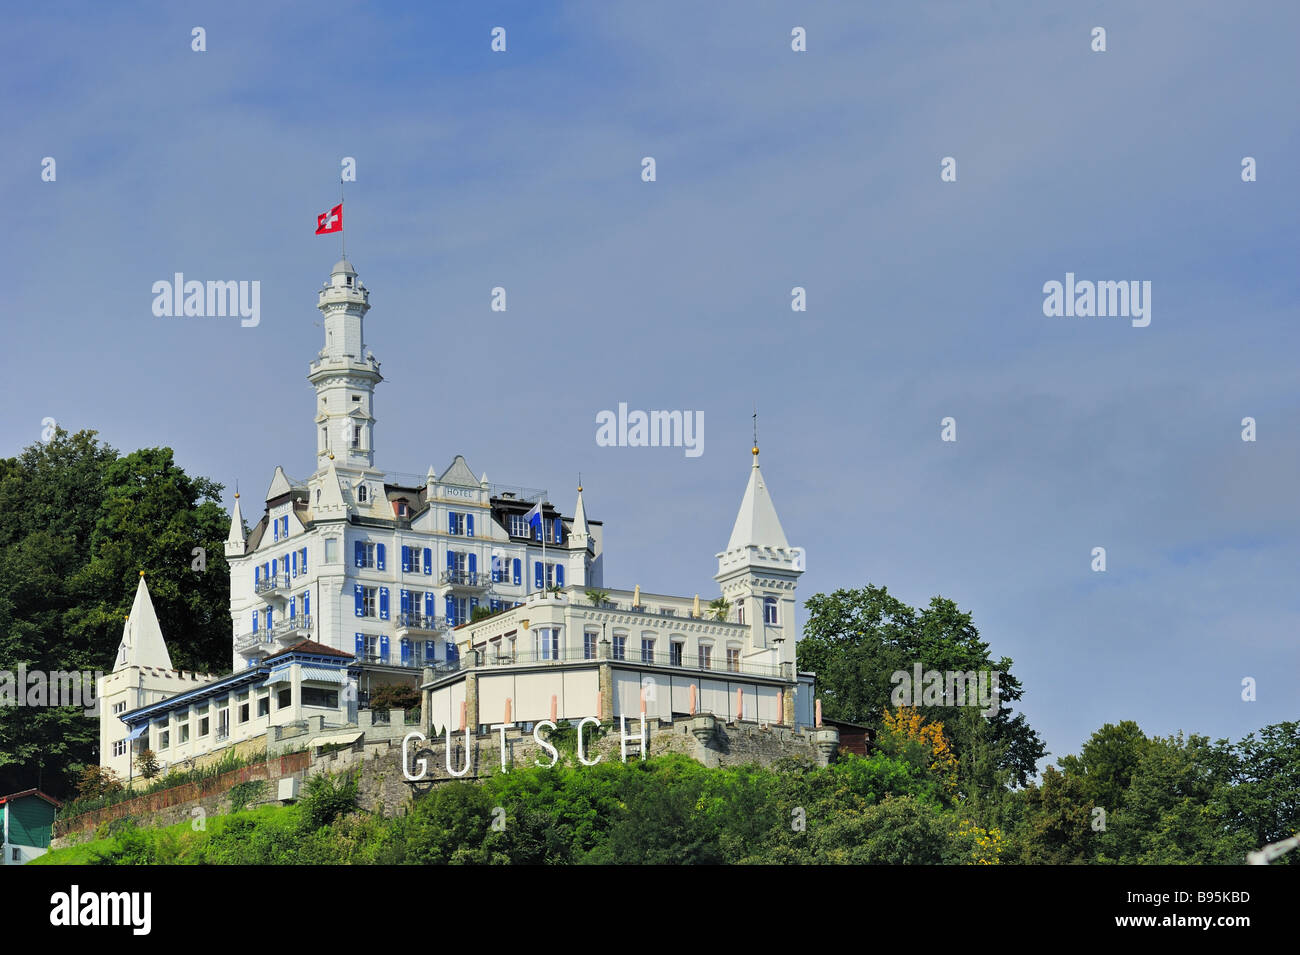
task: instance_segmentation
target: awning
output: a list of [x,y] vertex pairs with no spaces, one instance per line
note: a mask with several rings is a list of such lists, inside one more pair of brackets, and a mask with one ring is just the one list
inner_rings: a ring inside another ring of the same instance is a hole
[[127,740],[132,741],[145,734],[149,728],[147,723],[145,723],[132,730],[128,735]]
[[308,747],[313,748],[334,745],[345,745],[353,743],[364,734],[360,731],[320,736],[311,739],[308,743]]
[[292,677],[290,669],[286,667],[271,674],[261,686],[265,687],[280,683],[292,683]]
[[343,685],[347,685],[349,681],[345,670],[331,668],[303,666],[302,671],[302,680],[307,681],[325,682]]

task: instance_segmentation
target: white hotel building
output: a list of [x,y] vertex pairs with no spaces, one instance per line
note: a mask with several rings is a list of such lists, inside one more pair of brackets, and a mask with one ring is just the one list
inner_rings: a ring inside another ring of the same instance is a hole
[[[474,474],[459,454],[439,476],[431,467],[422,480],[376,469],[373,398],[381,367],[365,345],[363,330],[369,295],[348,260],[340,260],[317,297],[326,339],[307,376],[316,390],[316,470],[306,481],[293,481],[277,466],[259,520],[247,530],[237,494],[225,550],[231,572],[232,674],[218,678],[173,673],[143,582],[124,634],[122,654],[102,698],[101,763],[131,773],[132,755],[151,745],[164,764],[210,752],[315,714],[329,726],[355,725],[357,709],[380,684],[402,683],[423,688],[424,727],[481,730],[509,718],[525,726],[540,720],[639,716],[643,689],[648,717],[712,714],[721,719],[808,726],[813,723],[813,675],[795,673],[795,591],[803,554],[788,544],[761,473],[756,446],[740,509],[714,578],[729,606],[720,616],[691,597],[603,589],[602,524],[587,518],[579,487],[572,517],[564,517],[537,490],[497,486]],[[542,499],[543,529],[531,532],[525,515]]]

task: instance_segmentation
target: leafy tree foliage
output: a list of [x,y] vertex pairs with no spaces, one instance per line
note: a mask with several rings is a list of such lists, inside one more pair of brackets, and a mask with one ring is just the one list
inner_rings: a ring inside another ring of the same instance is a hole
[[[191,478],[175,465],[170,448],[144,449],[125,456],[97,440],[95,431],[68,432],[59,428],[49,442],[29,446],[16,458],[0,459],[0,670],[110,672],[141,571],[145,573],[174,667],[223,672],[230,664],[229,569],[222,554],[229,523],[218,499],[222,486],[204,478]],[[57,796],[70,796],[80,767],[98,762],[98,725],[78,707],[0,707],[0,792],[38,785]],[[206,549],[206,570],[192,569],[194,547]]]

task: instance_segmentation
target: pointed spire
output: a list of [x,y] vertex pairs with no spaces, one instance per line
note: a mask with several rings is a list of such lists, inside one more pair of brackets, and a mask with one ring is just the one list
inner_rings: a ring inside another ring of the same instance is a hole
[[570,534],[571,539],[590,536],[585,513],[585,508],[582,493],[583,489],[580,482],[577,491],[577,500],[571,525]]
[[726,551],[753,546],[785,549],[789,546],[759,467],[759,450],[756,444],[752,447],[753,463],[749,480]]
[[142,571],[130,614],[125,622],[122,640],[115,663],[114,672],[128,666],[141,666],[172,670],[170,658]]
[[328,457],[325,472],[320,479],[319,496],[311,505],[315,514],[327,513],[332,510],[344,510],[346,506],[342,493],[338,473],[335,466],[334,457],[332,453]]
[[240,495],[236,491],[234,506],[232,512],[230,528],[225,548],[227,556],[239,556],[244,554],[246,549],[246,537],[244,531],[244,523],[239,500]]

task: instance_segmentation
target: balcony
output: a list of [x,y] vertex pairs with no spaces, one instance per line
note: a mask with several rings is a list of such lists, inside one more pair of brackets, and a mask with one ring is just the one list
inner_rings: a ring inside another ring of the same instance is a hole
[[267,595],[283,595],[291,588],[290,576],[286,574],[280,574],[259,579],[255,584],[255,594],[260,596]]
[[275,622],[271,631],[271,635],[274,640],[283,644],[298,642],[311,637],[313,626],[313,621],[311,615],[299,615],[293,618],[283,619]]
[[444,570],[440,576],[440,583],[463,589],[483,591],[490,589],[492,584],[492,577],[490,573],[455,570]]
[[438,633],[448,629],[448,623],[445,617],[439,617],[417,613],[408,612],[398,614],[397,632],[399,636],[418,633]]
[[268,642],[266,631],[259,631],[236,637],[234,645],[236,652],[246,656],[250,656],[256,653],[269,654],[273,648]]

